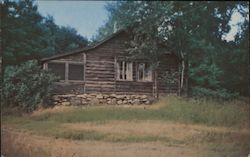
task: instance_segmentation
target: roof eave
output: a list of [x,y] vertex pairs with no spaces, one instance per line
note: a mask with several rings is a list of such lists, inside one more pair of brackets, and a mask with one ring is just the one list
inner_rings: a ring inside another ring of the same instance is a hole
[[125,32],[125,30],[123,29],[120,30],[114,33],[110,36],[102,41],[93,46],[79,49],[73,50],[73,51],[60,54],[55,55],[50,57],[46,57],[41,59],[41,62],[45,62],[51,60],[60,58],[76,54],[86,52],[90,50],[94,49],[100,46],[113,38],[119,34],[123,32]]

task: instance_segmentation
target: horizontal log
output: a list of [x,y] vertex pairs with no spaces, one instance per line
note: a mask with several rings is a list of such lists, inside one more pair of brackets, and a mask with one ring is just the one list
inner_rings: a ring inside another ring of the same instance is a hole
[[115,82],[113,81],[87,81],[84,83],[89,84],[87,83],[92,84],[115,84]]
[[101,84],[103,85],[99,84],[87,84],[86,83],[85,88],[97,87],[95,88],[113,88],[116,86],[114,85],[107,85]]
[[91,63],[94,64],[113,64],[114,66],[114,61],[102,61],[92,60],[88,60],[87,58],[87,64]]
[[103,77],[105,78],[91,77],[87,78],[87,76],[85,80],[88,81],[115,81],[115,79],[113,78],[107,78]]
[[152,96],[152,92],[134,92],[130,91],[124,92],[125,91],[120,92],[116,91],[115,94],[120,95],[118,94],[125,95],[147,95]]
[[104,78],[115,80],[114,75],[104,74],[88,74],[90,75],[86,75],[85,80],[94,79],[100,79],[100,82],[102,79],[106,79]]
[[87,75],[85,76],[90,75],[110,75],[114,76],[115,72],[113,71],[106,71],[92,70],[86,70],[85,74]]
[[86,71],[113,71],[114,73],[115,69],[113,65],[113,67],[105,67],[101,66],[99,67],[93,66],[88,66],[87,68],[86,66]]
[[118,86],[116,86],[117,91],[122,91],[126,90],[131,91],[137,91],[135,90],[140,91],[152,91],[152,87],[142,88],[138,87],[134,88],[128,87],[130,86],[126,87],[122,87],[122,88]]
[[153,84],[153,82],[144,82],[130,81],[118,81],[117,79],[116,84],[119,85],[132,85],[147,86],[152,86]]
[[121,85],[123,86],[119,85],[116,85],[117,88],[124,89],[136,88],[141,89],[146,89],[144,90],[148,89],[152,89],[153,86],[146,86],[132,85]]
[[91,87],[93,88],[86,88],[85,91],[88,92],[96,92],[94,93],[99,92],[107,92],[114,93],[115,89],[114,91],[114,88],[95,88]]
[[114,56],[106,57],[108,56],[89,56],[87,59],[87,60],[92,61],[106,61],[113,62],[114,60]]

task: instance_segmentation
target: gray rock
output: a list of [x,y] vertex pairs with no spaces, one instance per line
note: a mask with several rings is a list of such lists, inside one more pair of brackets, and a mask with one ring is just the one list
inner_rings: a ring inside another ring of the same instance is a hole
[[133,103],[133,104],[138,105],[140,104],[140,100],[139,99],[135,99]]
[[116,98],[112,98],[110,102],[112,103],[110,104],[117,104],[117,102]]
[[129,102],[125,100],[124,99],[123,104],[127,104]]
[[103,95],[99,94],[95,97],[98,99],[103,99]]
[[88,96],[85,94],[80,94],[82,95],[78,95],[75,97],[85,98]]
[[142,99],[143,103],[144,102],[148,101],[148,99]]
[[117,95],[116,98],[119,99],[124,99],[126,97],[123,95]]
[[77,106],[82,104],[81,98],[77,97],[71,97],[70,100],[70,104],[74,105],[78,105]]
[[117,102],[118,106],[119,105],[123,103],[123,102],[124,101],[120,100],[118,101]]
[[145,104],[149,105],[150,103],[150,101],[146,101]]
[[62,102],[61,104],[64,106],[69,106],[70,104],[70,102]]
[[81,100],[82,105],[87,105],[89,103],[87,101],[83,99],[82,102]]

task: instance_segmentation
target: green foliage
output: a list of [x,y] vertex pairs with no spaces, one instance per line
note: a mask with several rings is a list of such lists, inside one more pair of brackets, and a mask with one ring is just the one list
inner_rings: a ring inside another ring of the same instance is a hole
[[200,85],[200,86],[212,89],[215,89],[219,87],[220,82],[218,78],[222,73],[222,71],[214,64],[208,64],[205,62],[204,62],[195,67],[191,68],[189,72],[190,73],[189,78],[193,80],[195,84]]
[[[112,33],[114,29],[113,26],[116,24],[120,29],[127,28],[134,34],[129,43],[128,52],[136,56],[143,56],[156,65],[161,57],[159,57],[167,51],[161,51],[159,44],[167,47],[168,51],[176,53],[178,56],[182,56],[186,65],[185,72],[189,78],[188,84],[190,87],[197,86],[211,90],[223,90],[225,87],[227,90],[239,92],[247,96],[247,62],[249,47],[249,29],[248,10],[249,2],[202,2],[204,3],[194,1],[184,2],[177,1],[173,2],[166,1],[162,2],[152,1],[135,1],[131,2],[123,1],[110,3],[107,8],[110,14],[109,21],[104,26],[100,28],[99,33],[100,38]],[[231,30],[230,22],[233,12],[238,12],[244,17],[244,22],[239,24],[240,28],[236,37],[232,48],[232,43],[226,42],[224,40],[225,35]],[[106,32],[103,35],[102,31]]]
[[24,63],[19,66],[7,66],[4,72],[3,93],[3,102],[4,106],[9,107],[17,107],[24,111],[30,112],[37,108],[38,105],[40,104],[44,105],[45,102],[50,95],[51,86],[52,82],[56,80],[57,78],[53,75],[41,69],[42,68],[38,65],[36,61],[29,61]]
[[52,39],[53,45],[53,50],[49,55],[65,52],[75,49],[86,47],[88,44],[88,40],[80,35],[79,35],[75,29],[68,26],[66,27],[62,26],[60,27],[55,24],[52,16],[48,16],[43,19],[45,20],[44,24],[50,32],[50,34],[49,38]]
[[240,95],[238,93],[234,93],[230,92],[225,89],[220,89],[214,90],[207,88],[197,87],[193,87],[192,90],[192,96],[200,98],[210,98],[214,99],[231,100],[236,98]]
[[169,85],[170,84],[174,84],[178,82],[179,80],[178,81],[178,77],[180,74],[181,73],[174,71],[175,72],[167,71],[160,77],[164,80],[165,80],[166,84]]
[[33,0],[24,0],[18,1],[6,0],[0,3],[1,7],[1,26],[2,33],[1,31],[2,39],[1,37],[2,45],[3,63],[5,67],[5,65],[14,64],[18,64],[31,59],[40,59],[40,58],[53,55],[62,51],[68,51],[73,49],[85,47],[88,43],[87,39],[77,34],[76,30],[72,28],[68,27],[60,27],[55,24],[52,16],[44,17],[39,13],[37,9],[37,5],[35,5]]

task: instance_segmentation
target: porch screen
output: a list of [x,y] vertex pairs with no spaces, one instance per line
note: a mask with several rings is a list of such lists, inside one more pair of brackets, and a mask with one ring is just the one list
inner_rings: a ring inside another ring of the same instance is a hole
[[83,78],[84,72],[84,65],[82,64],[69,64],[69,77],[68,75],[69,80],[83,80],[84,76]]
[[55,75],[60,77],[60,80],[65,80],[65,63],[48,63],[48,69],[52,71]]

